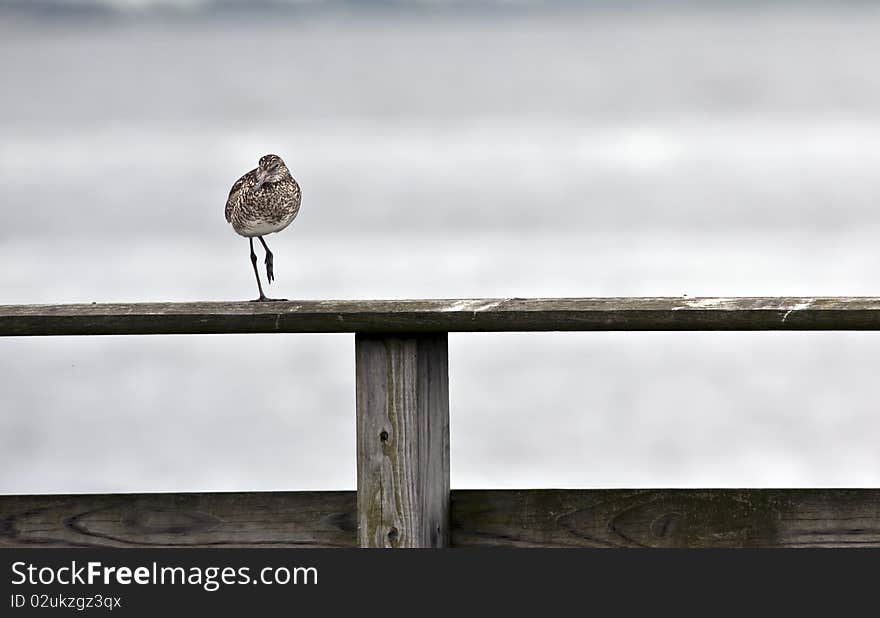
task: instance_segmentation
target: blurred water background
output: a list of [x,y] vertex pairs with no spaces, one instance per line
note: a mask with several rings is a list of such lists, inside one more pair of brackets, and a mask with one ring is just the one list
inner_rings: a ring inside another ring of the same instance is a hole
[[[303,208],[292,228],[267,240],[277,256],[274,294],[301,299],[640,295],[880,295],[880,71],[880,11],[870,2],[597,3],[292,2],[0,1],[0,303],[232,300],[255,296],[246,240],[234,234],[222,215],[229,185],[267,151],[282,154],[303,188]],[[880,422],[876,374],[880,335],[873,333],[568,333],[451,335],[452,487],[880,486]],[[353,337],[344,335],[0,339],[0,493],[354,488]]]

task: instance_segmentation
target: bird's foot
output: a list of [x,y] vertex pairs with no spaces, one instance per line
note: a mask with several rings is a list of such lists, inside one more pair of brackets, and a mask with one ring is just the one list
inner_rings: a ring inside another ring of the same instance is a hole
[[274,262],[272,254],[267,254],[265,259],[265,263],[268,282],[271,284],[274,280]]
[[261,295],[259,298],[251,300],[250,302],[287,302],[288,299],[282,298],[271,298]]

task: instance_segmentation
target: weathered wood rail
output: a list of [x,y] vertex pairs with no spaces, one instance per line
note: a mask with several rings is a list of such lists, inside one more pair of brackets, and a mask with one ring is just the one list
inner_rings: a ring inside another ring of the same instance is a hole
[[278,303],[163,303],[0,306],[0,336],[164,334],[276,333],[397,333],[523,331],[781,330],[880,330],[880,298],[849,297],[845,298],[682,298],[467,299],[445,300],[302,301]]
[[[451,545],[457,547],[503,546],[534,547],[848,547],[880,546],[880,490],[766,489],[717,489],[713,490],[472,490],[451,492]],[[358,513],[356,492],[71,495],[67,496],[0,496],[0,547],[353,547],[358,545]]]
[[880,489],[520,490],[451,491],[449,485],[449,411],[447,332],[509,331],[880,330],[880,298],[681,298],[488,299],[352,301],[301,301],[277,303],[193,303],[0,306],[0,336],[250,333],[355,333],[356,360],[358,492],[326,492],[32,496],[0,496],[0,547],[55,546],[292,546],[433,547],[459,546],[682,547],[801,547],[880,546]]

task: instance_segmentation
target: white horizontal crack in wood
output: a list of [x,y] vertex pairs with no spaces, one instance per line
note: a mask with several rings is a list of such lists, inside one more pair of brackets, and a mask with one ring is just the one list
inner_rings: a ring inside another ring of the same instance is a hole
[[473,312],[475,313],[487,311],[497,308],[509,299],[488,300],[482,299],[467,299],[458,301],[440,310],[443,312]]
[[808,300],[796,304],[784,314],[782,318],[782,321],[784,324],[792,312],[801,311],[809,308],[812,304],[812,300]]

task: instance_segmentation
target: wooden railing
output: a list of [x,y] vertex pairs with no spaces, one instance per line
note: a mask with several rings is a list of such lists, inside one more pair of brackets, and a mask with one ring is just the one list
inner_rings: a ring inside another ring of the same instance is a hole
[[380,301],[306,301],[275,303],[193,303],[0,306],[0,336],[238,333],[356,333],[358,492],[0,496],[0,546],[287,546],[438,547],[493,545],[524,546],[634,546],[665,547],[880,546],[880,490],[804,489],[606,490],[449,491],[448,332],[654,330],[880,330],[880,298],[595,298],[591,299],[491,299]]

